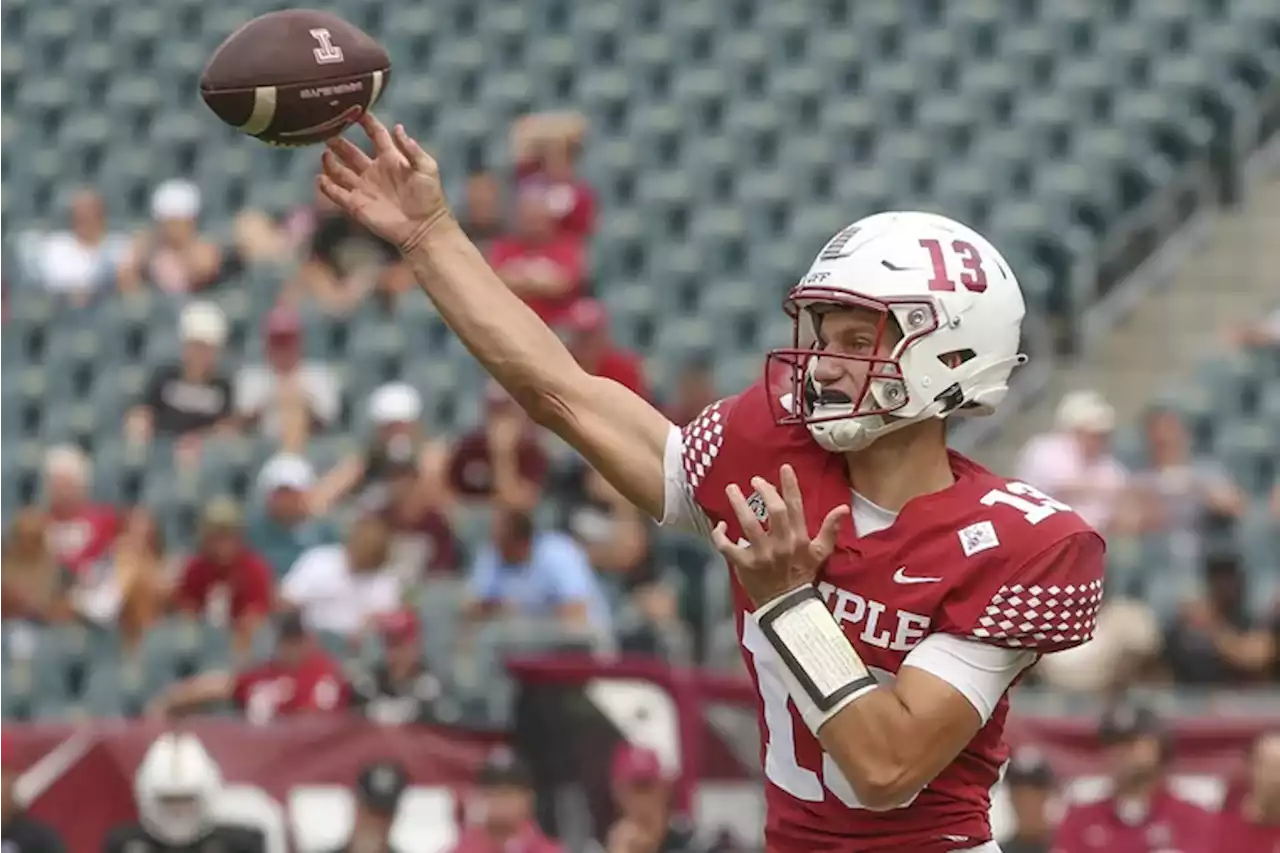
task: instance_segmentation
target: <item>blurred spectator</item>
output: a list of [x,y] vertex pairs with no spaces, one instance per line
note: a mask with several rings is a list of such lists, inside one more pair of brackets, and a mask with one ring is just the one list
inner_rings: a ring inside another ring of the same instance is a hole
[[65,848],[61,839],[51,826],[29,815],[17,798],[18,771],[14,765],[15,759],[13,745],[7,736],[0,750],[0,849],[7,853],[62,853]]
[[344,710],[349,701],[349,693],[340,664],[323,651],[306,629],[299,615],[287,613],[277,618],[277,644],[273,659],[238,672],[210,672],[176,683],[154,701],[149,711],[151,716],[160,717],[179,715],[208,704],[230,702],[243,711],[252,724],[265,724],[281,716],[304,713]]
[[409,723],[426,723],[457,722],[461,710],[446,695],[441,681],[427,667],[422,655],[422,638],[416,614],[410,610],[400,610],[387,615],[377,622],[385,653],[371,671],[358,673],[352,679],[353,704],[370,719],[381,724],[398,725]]
[[1248,347],[1261,347],[1280,344],[1280,307],[1276,307],[1260,322],[1244,326],[1235,333],[1235,339],[1238,344]]
[[180,609],[201,616],[215,626],[229,628],[233,632],[235,648],[241,652],[248,650],[255,634],[272,610],[274,578],[270,567],[263,558],[249,547],[244,538],[243,519],[240,508],[230,498],[216,498],[206,506],[201,520],[197,553],[187,562],[175,590],[175,603]]
[[125,257],[130,243],[126,237],[108,232],[105,207],[100,196],[91,190],[80,190],[73,195],[70,204],[70,230],[53,232],[43,235],[34,249],[30,260],[32,276],[48,290],[66,297],[74,304],[85,305],[98,293],[114,284],[117,267]]
[[256,483],[256,489],[260,498],[251,509],[246,528],[246,539],[250,547],[264,558],[277,578],[282,577],[294,564],[304,551],[317,546],[331,544],[340,541],[340,533],[331,520],[311,514],[307,496],[316,479],[312,464],[303,457],[289,453],[280,453],[270,458],[260,471]]
[[235,412],[240,423],[258,426],[264,434],[280,441],[284,449],[302,453],[311,434],[326,428],[337,420],[341,406],[341,390],[337,378],[327,364],[303,361],[303,331],[301,319],[293,309],[281,306],[269,312],[265,325],[265,363],[245,366],[238,373],[235,384]]
[[585,275],[585,260],[584,246],[579,235],[558,233],[544,194],[535,192],[524,192],[518,195],[513,233],[493,240],[488,255],[489,262],[500,278],[546,322],[553,325],[563,321],[572,305],[581,297]]
[[611,379],[647,399],[651,399],[642,359],[636,354],[614,344],[609,332],[607,309],[597,300],[588,298],[577,301],[568,311],[562,326],[568,338],[567,343],[579,365],[590,374]]
[[1110,451],[1109,444],[1115,424],[1115,410],[1095,391],[1077,391],[1065,395],[1058,406],[1054,432],[1034,437],[1026,446],[1017,467],[1017,478],[1072,506],[1083,518],[1100,531],[1108,532],[1116,520],[1123,529],[1125,519],[1117,517],[1118,510],[1123,513],[1122,500],[1126,495],[1128,473]]
[[493,615],[509,615],[538,619],[554,618],[569,630],[591,629],[599,634],[610,626],[610,614],[605,596],[584,552],[572,538],[560,532],[536,530],[528,514],[510,509],[494,512],[492,541],[479,552],[471,568],[468,612],[473,619]]
[[679,619],[677,594],[663,578],[653,550],[653,523],[594,469],[584,463],[576,468],[558,496],[564,511],[563,525],[584,548],[591,565],[602,577],[614,579],[629,596],[642,621],[635,630],[624,632],[622,639],[624,650],[658,655],[671,643],[678,647],[678,641],[688,632]]
[[486,419],[484,424],[460,437],[454,445],[447,466],[448,484],[453,493],[464,499],[484,499],[504,507],[531,509],[539,502],[549,470],[549,462],[541,446],[536,426],[500,385],[491,380],[486,387]]
[[1015,751],[1006,767],[1004,777],[1016,826],[1012,837],[1001,841],[1000,848],[1003,853],[1049,853],[1053,839],[1053,822],[1050,812],[1050,803],[1054,793],[1055,783],[1051,767],[1042,754],[1032,748]]
[[1174,680],[1179,683],[1228,686],[1266,679],[1274,665],[1276,652],[1269,627],[1261,624],[1251,614],[1252,597],[1247,588],[1249,578],[1239,559],[1233,555],[1214,555],[1205,560],[1203,594],[1183,607],[1165,640],[1165,658]]
[[1133,479],[1141,527],[1144,531],[1168,536],[1176,558],[1191,566],[1200,560],[1202,524],[1209,518],[1225,519],[1238,517],[1245,510],[1245,496],[1224,468],[1214,460],[1193,458],[1186,428],[1177,412],[1157,407],[1147,414],[1145,426],[1148,461],[1146,467],[1135,474]]
[[1152,677],[1158,666],[1162,646],[1161,625],[1151,607],[1145,601],[1123,598],[1108,598],[1101,610],[1092,641],[1043,658],[1032,673],[1044,683],[1060,690],[1083,693],[1104,693],[1120,689],[1136,680]]
[[424,490],[420,467],[415,459],[407,459],[388,467],[385,474],[383,495],[374,507],[389,525],[392,532],[392,563],[397,574],[410,582],[416,582],[433,573],[457,571],[460,564],[460,547],[453,533],[449,517],[441,505],[441,500]]
[[86,455],[78,448],[68,445],[57,445],[45,452],[44,475],[49,543],[56,561],[74,572],[81,571],[101,556],[112,545],[119,527],[119,517],[114,507],[92,503],[90,499],[91,465]]
[[324,513],[354,492],[375,492],[371,499],[380,502],[389,473],[404,461],[416,460],[420,471],[421,498],[427,506],[446,501],[443,472],[447,451],[444,443],[424,438],[421,424],[422,400],[416,389],[404,382],[392,382],[381,386],[371,394],[368,403],[368,416],[374,428],[373,440],[362,454],[347,456],[321,478],[310,498],[314,512]]
[[219,278],[222,259],[220,247],[199,235],[197,221],[201,205],[200,189],[188,181],[175,179],[161,183],[152,194],[151,207],[154,227],[138,236],[118,271],[118,286],[125,292],[136,291],[145,283],[167,293],[180,294],[193,293],[211,285]]
[[563,853],[561,846],[544,834],[534,819],[535,794],[532,775],[524,763],[506,747],[498,747],[492,751],[478,773],[474,793],[479,821],[465,827],[452,853],[510,853],[517,850],[521,853]]
[[232,392],[231,383],[218,363],[227,332],[225,317],[218,306],[209,302],[192,302],[184,308],[179,320],[179,333],[182,347],[179,363],[158,367],[149,379],[142,401],[129,412],[125,426],[128,439],[136,443],[147,443],[155,436],[175,436],[184,439],[178,447],[188,458],[198,450],[201,434],[223,421],[231,414]]
[[146,508],[137,507],[126,514],[123,527],[111,550],[76,578],[70,597],[78,614],[83,618],[98,625],[118,628],[125,646],[135,645],[151,625],[162,616],[171,592],[164,537],[155,518]]
[[[380,278],[401,262],[400,252],[395,247],[372,234],[360,224],[349,219],[321,194],[317,192],[306,257],[296,276],[286,287],[286,299],[293,301],[313,299],[329,314],[344,315],[359,305],[364,296],[375,288]],[[300,222],[294,225],[302,235],[308,230],[305,223]]]
[[409,781],[405,768],[396,761],[382,761],[368,765],[362,769],[354,789],[355,807],[352,831],[346,843],[332,853],[399,853],[391,844],[391,835],[400,801]]
[[1272,852],[1280,849],[1280,730],[1273,730],[1263,734],[1256,740],[1250,753],[1247,777],[1244,785],[1229,793],[1220,813],[1216,814],[1206,837],[1217,846],[1212,849],[1242,853],[1246,851]]
[[585,118],[579,113],[542,113],[524,116],[514,124],[512,130],[513,159],[516,165],[518,190],[520,194],[532,193],[542,197],[560,233],[584,238],[590,235],[595,225],[596,205],[594,193],[588,184],[577,177],[576,168],[587,127]]
[[672,814],[671,776],[663,769],[659,755],[653,750],[623,742],[614,751],[611,768],[611,786],[616,815],[616,821],[608,831],[603,849],[607,853],[694,853],[704,849],[696,841],[692,825],[684,816]]
[[5,533],[3,548],[3,572],[0,576],[0,610],[4,619],[15,619],[41,623],[64,621],[73,616],[67,593],[73,577],[57,560],[49,547],[45,514],[34,508],[24,508]]
[[[235,253],[234,263],[250,266],[264,264],[282,264],[292,260],[296,247],[285,230],[277,225],[268,214],[261,211],[249,209],[237,214],[232,224]],[[231,270],[226,268],[224,274],[230,276]],[[229,267],[234,264],[230,262],[225,266]]]
[[501,236],[505,230],[503,203],[501,185],[495,176],[490,172],[482,171],[469,176],[466,187],[466,201],[461,225],[468,237],[486,253],[491,241]]
[[708,406],[719,398],[715,383],[712,358],[708,355],[694,356],[682,366],[676,378],[674,392],[671,396],[666,407],[666,412],[671,421],[678,426],[684,426],[694,419]]
[[343,544],[325,545],[305,551],[281,582],[280,593],[285,603],[299,611],[309,629],[353,638],[374,626],[378,618],[399,609],[403,596],[403,581],[388,565],[390,553],[390,534],[386,522],[376,515],[364,514],[352,523]]
[[1202,837],[1209,815],[1200,807],[1178,797],[1169,789],[1166,777],[1169,748],[1167,736],[1151,709],[1122,704],[1105,714],[1098,735],[1105,748],[1105,759],[1111,786],[1107,796],[1099,801],[1079,803],[1070,807],[1057,830],[1052,849],[1057,853],[1092,853],[1096,851],[1124,851],[1128,853],[1158,853],[1171,850],[1194,851],[1202,849]]

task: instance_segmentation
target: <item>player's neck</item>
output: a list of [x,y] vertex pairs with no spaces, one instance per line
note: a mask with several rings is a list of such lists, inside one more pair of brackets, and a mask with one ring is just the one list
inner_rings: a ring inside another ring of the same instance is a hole
[[845,455],[851,486],[860,496],[886,510],[897,512],[914,498],[946,489],[956,482],[947,453],[942,421],[931,421],[910,426],[881,438],[865,450]]

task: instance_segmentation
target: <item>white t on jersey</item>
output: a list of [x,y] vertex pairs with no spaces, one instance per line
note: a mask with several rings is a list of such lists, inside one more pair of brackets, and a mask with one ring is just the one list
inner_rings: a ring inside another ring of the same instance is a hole
[[[1018,675],[1035,662],[1037,655],[1034,651],[999,647],[952,635],[934,633],[926,637],[905,658],[903,665],[921,669],[948,683],[965,697],[979,714],[984,725],[989,719],[998,702]],[[681,430],[673,425],[667,439],[664,456],[665,499],[662,526],[709,536],[712,525],[695,499],[683,466],[683,438]],[[867,535],[891,526],[896,520],[896,514],[852,493],[851,498],[852,520],[859,535]]]

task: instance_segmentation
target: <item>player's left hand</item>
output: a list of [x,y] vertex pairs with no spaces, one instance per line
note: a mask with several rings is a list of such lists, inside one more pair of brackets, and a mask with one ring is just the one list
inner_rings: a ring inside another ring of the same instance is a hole
[[743,532],[746,544],[731,543],[727,535],[727,524],[721,521],[712,532],[713,543],[731,565],[748,595],[758,607],[785,593],[814,581],[820,568],[834,550],[839,525],[851,512],[849,504],[841,504],[828,512],[816,536],[809,536],[801,492],[794,469],[789,465],[783,465],[779,473],[781,493],[762,477],[754,477],[750,483],[764,503],[768,515],[763,526],[736,483],[726,487],[726,494]]

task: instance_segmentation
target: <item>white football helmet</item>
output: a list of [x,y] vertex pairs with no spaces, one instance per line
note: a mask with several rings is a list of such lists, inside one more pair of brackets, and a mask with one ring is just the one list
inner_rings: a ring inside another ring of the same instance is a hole
[[166,733],[159,736],[148,749],[135,775],[135,797],[142,826],[156,839],[171,845],[188,845],[206,834],[213,827],[215,800],[222,788],[221,770],[198,739],[190,733]]
[[[1012,370],[1027,360],[1018,350],[1025,304],[1016,278],[1002,255],[979,233],[949,218],[924,212],[886,212],[860,219],[838,232],[822,249],[804,277],[791,291],[784,307],[795,322],[792,348],[770,351],[765,372],[780,423],[804,423],[821,446],[833,452],[854,452],[909,424],[959,413],[990,414],[1005,396]],[[824,391],[815,374],[823,344],[822,316],[836,309],[865,308],[881,314],[876,344],[869,355],[823,353],[822,358],[840,358],[867,364],[866,379],[857,396]],[[886,356],[880,346],[892,320],[902,337]]]

